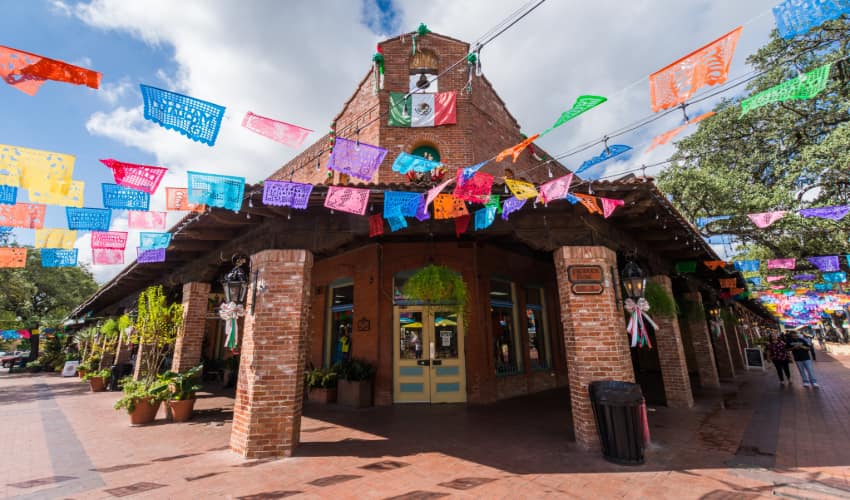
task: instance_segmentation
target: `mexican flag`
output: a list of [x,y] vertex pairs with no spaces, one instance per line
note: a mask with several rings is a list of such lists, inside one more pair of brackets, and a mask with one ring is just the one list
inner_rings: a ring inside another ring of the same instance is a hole
[[449,124],[456,124],[456,92],[424,93],[416,93],[409,96],[405,100],[405,94],[390,92],[390,109],[388,125],[396,127],[431,127]]

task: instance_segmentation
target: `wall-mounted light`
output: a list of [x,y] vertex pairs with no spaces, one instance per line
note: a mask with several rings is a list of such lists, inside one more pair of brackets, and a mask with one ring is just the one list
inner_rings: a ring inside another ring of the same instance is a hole
[[621,281],[627,297],[636,300],[644,297],[646,285],[646,273],[633,261],[628,261],[621,274]]

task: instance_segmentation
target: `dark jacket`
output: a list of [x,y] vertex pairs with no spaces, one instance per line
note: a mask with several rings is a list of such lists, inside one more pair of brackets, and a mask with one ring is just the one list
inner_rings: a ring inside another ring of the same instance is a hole
[[788,340],[788,346],[791,350],[794,360],[795,361],[803,361],[813,359],[811,354],[812,344],[809,338],[803,337],[801,338],[793,338]]

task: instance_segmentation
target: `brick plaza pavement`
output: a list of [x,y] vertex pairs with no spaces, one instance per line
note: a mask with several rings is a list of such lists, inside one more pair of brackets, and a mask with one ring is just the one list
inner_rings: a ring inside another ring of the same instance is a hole
[[653,498],[850,498],[850,356],[819,354],[815,369],[822,385],[821,390],[802,389],[796,370],[794,387],[780,387],[773,372],[746,372],[717,395],[700,395],[693,410],[655,408],[649,415],[653,441],[644,466],[624,467],[607,463],[597,455],[579,452],[572,440],[567,393],[563,390],[482,406],[433,405],[397,406],[356,410],[307,404],[302,424],[301,443],[294,458],[270,461],[246,461],[227,450],[233,399],[206,393],[198,400],[198,417],[185,424],[165,423],[162,409],[157,424],[131,429],[126,415],[111,408],[119,393],[89,393],[84,382],[52,375],[0,375],[0,497],[97,499],[102,498],[239,498],[243,499],[302,498]]

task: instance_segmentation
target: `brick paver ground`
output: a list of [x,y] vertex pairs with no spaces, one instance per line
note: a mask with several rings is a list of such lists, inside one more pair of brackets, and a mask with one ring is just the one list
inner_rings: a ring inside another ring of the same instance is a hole
[[162,414],[155,425],[131,428],[126,415],[111,408],[119,393],[89,393],[84,383],[51,375],[0,375],[0,498],[240,498],[244,499],[299,498],[590,498],[850,498],[850,356],[820,354],[815,367],[822,389],[802,389],[797,372],[793,387],[780,387],[773,372],[746,372],[716,395],[697,394],[697,407],[689,411],[656,407],[649,414],[653,440],[645,465],[633,467],[614,466],[596,455],[579,452],[572,440],[567,393],[563,390],[482,406],[398,406],[356,410],[307,404],[297,457],[272,461],[245,461],[227,450],[233,399],[203,392],[195,420],[184,424],[166,423]]

